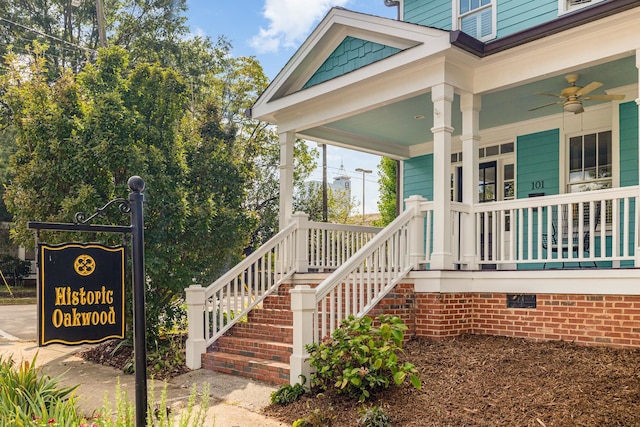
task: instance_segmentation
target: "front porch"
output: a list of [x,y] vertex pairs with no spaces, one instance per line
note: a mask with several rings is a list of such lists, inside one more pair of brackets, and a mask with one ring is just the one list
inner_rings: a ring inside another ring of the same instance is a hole
[[[589,345],[640,346],[640,300],[636,204],[640,189],[636,186],[583,193],[470,205],[451,203],[450,232],[442,234],[451,250],[451,269],[435,269],[431,262],[434,217],[433,203],[415,195],[406,200],[406,210],[385,229],[310,222],[305,214],[295,213],[292,222],[268,243],[207,288],[192,286],[186,290],[190,329],[187,344],[187,361],[189,368],[215,367],[213,360],[224,360],[224,369],[233,372],[232,364],[243,363],[237,371],[256,372],[256,378],[282,383],[286,377],[295,383],[299,375],[309,376],[305,346],[331,333],[350,313],[358,316],[389,312],[402,316],[413,335],[440,339],[466,333],[514,336],[535,339],[567,340]],[[221,353],[235,351],[233,357]],[[555,232],[557,248],[552,247]],[[576,240],[563,236],[582,236]]]

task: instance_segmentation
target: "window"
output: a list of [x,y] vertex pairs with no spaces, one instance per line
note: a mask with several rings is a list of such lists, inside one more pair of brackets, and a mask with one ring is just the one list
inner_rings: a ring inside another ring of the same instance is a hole
[[572,193],[602,189],[611,188],[612,184],[612,135],[611,131],[602,132],[572,137],[569,140],[569,169],[568,192]]
[[494,38],[496,33],[495,24],[495,0],[456,0],[458,8],[457,9],[458,15],[456,24],[458,29],[467,34],[482,41]]
[[605,0],[559,0],[559,13],[560,15],[565,13],[574,11],[603,1]]

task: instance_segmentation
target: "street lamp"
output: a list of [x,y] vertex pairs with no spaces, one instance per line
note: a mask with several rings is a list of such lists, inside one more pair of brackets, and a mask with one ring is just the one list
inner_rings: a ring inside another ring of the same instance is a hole
[[354,170],[357,172],[361,172],[362,174],[363,183],[362,185],[363,199],[362,204],[363,202],[362,217],[362,221],[364,225],[365,217],[365,174],[372,173],[372,170],[360,168],[358,168]]

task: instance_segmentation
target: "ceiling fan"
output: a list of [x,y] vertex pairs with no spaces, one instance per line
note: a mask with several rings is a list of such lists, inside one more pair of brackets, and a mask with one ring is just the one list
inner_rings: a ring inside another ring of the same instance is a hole
[[583,87],[575,85],[580,76],[580,74],[575,73],[564,76],[566,80],[570,85],[563,89],[559,95],[547,93],[537,93],[538,95],[549,96],[561,99],[558,101],[533,108],[527,111],[532,111],[554,105],[562,104],[564,111],[576,114],[582,113],[584,110],[582,102],[592,100],[623,100],[626,96],[613,94],[595,95],[586,96],[586,95],[602,86],[604,83],[597,82],[593,82]]

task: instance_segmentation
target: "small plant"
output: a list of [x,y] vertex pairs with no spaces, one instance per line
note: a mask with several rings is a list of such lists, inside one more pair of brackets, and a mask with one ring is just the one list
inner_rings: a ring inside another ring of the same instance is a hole
[[[293,422],[292,427],[312,427],[331,426],[332,422],[335,417],[330,417],[327,413],[323,413],[318,407],[304,417]],[[332,411],[326,411],[329,413]]]
[[76,410],[73,394],[77,387],[60,387],[58,383],[59,378],[40,375],[39,369],[35,368],[37,353],[31,361],[23,361],[16,365],[12,358],[5,359],[0,356],[0,412],[3,416],[0,426],[19,425],[51,425],[55,421],[59,427],[69,425],[66,420],[78,418],[75,414]]
[[277,390],[271,393],[270,398],[271,404],[279,404],[285,406],[298,400],[306,391],[304,387],[306,380],[305,376],[301,376],[302,383],[297,383],[293,385],[287,384],[282,386]]
[[363,408],[358,411],[361,415],[358,421],[359,425],[366,427],[391,427],[391,422],[390,418],[382,408],[378,406],[374,406],[369,408]]
[[340,393],[346,393],[363,401],[367,400],[375,390],[388,387],[392,384],[401,385],[408,376],[414,388],[421,389],[421,383],[417,375],[418,371],[412,363],[399,363],[397,353],[401,352],[404,332],[407,328],[398,316],[382,315],[378,317],[379,327],[375,328],[370,317],[358,318],[351,316],[344,320],[339,328],[335,330],[331,337],[325,338],[322,342],[309,345],[306,348],[310,356],[310,363],[316,370],[312,377],[312,385],[326,389],[332,386]]

